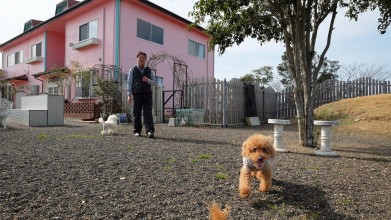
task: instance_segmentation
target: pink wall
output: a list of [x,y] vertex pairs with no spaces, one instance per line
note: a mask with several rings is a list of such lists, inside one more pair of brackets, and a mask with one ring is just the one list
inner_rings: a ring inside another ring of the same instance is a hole
[[65,46],[65,38],[64,34],[51,32],[47,32],[47,54],[46,69],[49,70],[55,66],[59,67],[64,66]]
[[[44,70],[44,61],[30,64],[25,63],[31,56],[31,46],[38,43],[42,42],[42,57],[44,57],[45,45],[45,38],[44,33],[42,33],[27,39],[21,43],[4,51],[3,53],[4,65],[4,69],[7,73],[7,77],[14,77],[23,75],[27,74],[29,78],[28,82],[29,86],[34,85],[42,85],[41,81],[35,79],[32,75],[36,73],[43,72]],[[7,66],[7,55],[20,51],[23,50],[23,63],[16,64],[10,67]],[[28,81],[19,81],[14,83],[17,85],[20,84],[26,84]]]
[[[85,13],[79,15],[67,21],[65,33],[66,33],[65,40],[65,65],[70,67],[71,61],[77,61],[86,68],[91,67],[96,64],[113,64],[114,60],[113,56],[114,52],[114,18],[115,20],[114,11],[114,1],[109,1],[89,10]],[[79,27],[84,24],[85,24],[94,20],[98,20],[98,34],[99,44],[86,48],[82,48],[78,50],[74,50],[69,44],[79,42]]]
[[[97,64],[110,65],[114,65],[114,45],[115,23],[114,1],[107,1],[107,2],[76,16],[66,22],[65,33],[65,65],[72,69],[71,63],[74,61],[78,62],[84,68],[90,68]],[[69,45],[79,42],[79,27],[82,25],[95,20],[98,20],[98,34],[99,44],[75,50]],[[71,90],[71,97],[75,97],[75,86],[73,84]],[[72,102],[83,102],[83,99],[73,99]]]
[[[209,76],[214,77],[214,52],[206,53],[205,59],[193,56],[188,53],[188,40],[190,39],[208,46],[208,38],[197,30],[188,30],[186,24],[142,3],[133,1],[121,1],[121,31],[120,36],[121,40],[120,49],[120,61],[123,71],[127,72],[132,66],[136,64],[136,55],[139,50],[146,52],[149,58],[152,54],[159,52],[166,52],[182,59],[188,66],[188,72],[190,77]],[[164,29],[164,40],[163,45],[158,44],[137,38],[137,18],[141,19]],[[172,87],[172,60],[157,65],[157,75],[164,77],[164,85],[168,91]]]

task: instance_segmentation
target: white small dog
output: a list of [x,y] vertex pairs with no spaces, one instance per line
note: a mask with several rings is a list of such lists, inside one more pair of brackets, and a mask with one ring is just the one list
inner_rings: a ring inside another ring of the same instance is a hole
[[108,121],[104,121],[103,118],[99,118],[99,123],[103,124],[103,131],[100,133],[103,135],[113,134],[117,134],[117,127],[119,122],[118,119],[117,115],[110,115],[107,120]]

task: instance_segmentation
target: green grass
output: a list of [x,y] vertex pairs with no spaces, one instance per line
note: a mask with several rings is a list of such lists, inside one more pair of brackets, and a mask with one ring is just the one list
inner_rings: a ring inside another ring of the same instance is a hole
[[222,165],[218,165],[217,168],[218,170],[222,170],[224,167]]
[[38,139],[42,141],[48,139],[48,135],[44,133],[42,133],[38,135]]
[[170,164],[175,164],[177,162],[177,158],[170,158],[167,162]]
[[347,205],[351,205],[353,203],[352,200],[347,199],[343,199],[342,201],[341,199],[341,203]]
[[173,168],[173,166],[169,165],[165,166],[163,169],[166,171],[172,170]]
[[207,154],[202,154],[196,157],[199,159],[210,159],[211,157],[211,155]]
[[322,213],[319,211],[314,211],[310,213],[311,218],[315,219],[319,219],[319,217],[320,217]]
[[172,170],[174,168],[174,164],[178,163],[177,162],[177,158],[174,157],[167,160],[168,165],[166,165],[163,169],[166,171]]
[[228,175],[227,175],[223,173],[220,172],[218,173],[214,176],[218,179],[224,179],[222,180],[228,179]]
[[311,166],[307,168],[310,170],[320,170],[320,167],[318,166]]

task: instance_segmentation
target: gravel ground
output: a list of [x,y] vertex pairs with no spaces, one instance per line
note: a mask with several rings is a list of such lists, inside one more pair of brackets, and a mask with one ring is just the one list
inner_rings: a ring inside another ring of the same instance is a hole
[[391,138],[333,133],[333,148],[340,156],[333,158],[314,156],[314,149],[299,147],[296,125],[285,126],[283,143],[291,153],[278,153],[273,162],[273,190],[267,193],[257,192],[257,182],[253,180],[253,192],[248,199],[240,199],[238,192],[238,178],[242,160],[240,153],[240,145],[251,134],[259,132],[268,135],[273,135],[273,127],[269,125],[239,128],[181,127],[169,127],[164,124],[156,124],[156,139],[131,136],[132,125],[120,125],[120,134],[113,136],[100,136],[101,124],[96,124],[66,120],[66,126],[56,127],[30,128],[10,124],[8,129],[0,129],[0,219],[208,219],[207,203],[214,201],[222,205],[228,204],[232,207],[230,219],[391,219],[390,201],[391,191]]

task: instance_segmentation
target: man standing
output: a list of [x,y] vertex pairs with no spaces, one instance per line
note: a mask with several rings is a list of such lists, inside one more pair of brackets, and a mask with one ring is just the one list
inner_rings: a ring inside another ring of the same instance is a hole
[[147,54],[141,51],[137,53],[137,65],[132,67],[129,71],[128,76],[127,86],[128,90],[128,102],[131,103],[133,99],[134,107],[133,111],[134,121],[134,128],[133,132],[136,137],[140,136],[142,131],[141,114],[143,112],[144,121],[144,125],[148,138],[153,138],[155,132],[152,113],[152,90],[151,86],[156,84],[155,77],[152,73],[150,68],[145,65]]

